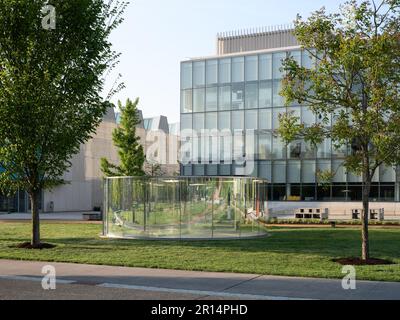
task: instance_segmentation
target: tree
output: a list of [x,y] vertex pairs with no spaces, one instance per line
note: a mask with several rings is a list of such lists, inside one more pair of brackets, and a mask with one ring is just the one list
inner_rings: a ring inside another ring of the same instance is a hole
[[[282,93],[288,105],[294,102],[307,105],[319,119],[318,123],[307,127],[292,113],[281,114],[279,133],[287,143],[301,137],[307,142],[316,146],[326,138],[330,138],[336,148],[347,144],[350,151],[342,163],[346,170],[362,177],[363,188],[362,197],[363,208],[362,219],[362,260],[369,260],[368,216],[369,210],[369,196],[373,177],[380,165],[397,165],[400,159],[399,145],[400,137],[400,98],[399,94],[400,80],[400,0],[370,1],[358,3],[354,0],[346,2],[339,12],[334,14],[327,14],[324,8],[315,12],[305,22],[299,15],[295,23],[294,33],[302,47],[315,62],[313,67],[302,67],[292,58],[285,59],[283,68],[286,72]],[[334,171],[329,174],[322,172],[320,176],[334,176]],[[329,122],[332,114],[333,124]]]
[[32,213],[32,232],[31,247],[41,247],[40,236],[39,200],[42,190],[49,189],[64,182],[61,177],[69,166],[71,157],[79,151],[80,145],[89,139],[100,122],[109,104],[99,94],[104,86],[104,73],[117,62],[118,55],[112,49],[108,39],[110,32],[122,22],[122,15],[126,6],[126,2],[110,0],[106,4],[101,0],[60,0],[56,1],[28,0],[0,0],[0,167],[4,168],[0,175],[0,188],[3,193],[12,194],[19,189],[26,190],[30,198]]
[[160,163],[155,160],[147,159],[146,160],[144,164],[144,171],[146,176],[154,177],[157,176],[163,176],[166,174],[162,167]]
[[140,122],[138,114],[137,106],[139,102],[139,97],[133,102],[128,98],[124,107],[119,100],[118,105],[121,112],[121,122],[118,128],[115,129],[113,133],[113,141],[115,145],[119,150],[118,152],[121,164],[117,165],[110,163],[107,159],[103,158],[101,160],[101,168],[103,173],[107,176],[144,176],[143,166],[145,158],[143,147],[140,143],[140,138],[136,134],[136,127]]

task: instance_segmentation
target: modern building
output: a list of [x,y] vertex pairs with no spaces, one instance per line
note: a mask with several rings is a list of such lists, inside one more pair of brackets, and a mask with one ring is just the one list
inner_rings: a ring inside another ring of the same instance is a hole
[[[351,146],[343,146],[337,150],[329,140],[325,140],[316,150],[302,140],[296,141],[286,146],[276,133],[279,122],[278,118],[279,114],[292,110],[306,126],[319,121],[307,106],[294,104],[288,107],[280,93],[284,74],[281,68],[283,59],[290,55],[296,59],[298,63],[306,67],[311,67],[314,62],[311,56],[299,46],[289,27],[277,27],[248,32],[234,32],[219,34],[217,38],[217,54],[213,56],[195,58],[181,62],[181,137],[182,147],[180,171],[183,176],[238,176],[245,175],[257,177],[270,181],[268,189],[268,199],[275,201],[360,201],[362,196],[361,177],[348,173],[342,165],[343,159],[347,152],[351,152]],[[399,177],[396,168],[382,166],[376,174],[371,192],[371,200],[376,201],[399,201]],[[316,171],[329,169],[336,173],[331,186],[319,186],[316,182]]]
[[[51,190],[42,192],[40,208],[42,212],[65,212],[98,210],[103,204],[103,175],[100,168],[100,161],[103,157],[109,159],[112,163],[119,164],[118,152],[112,140],[112,133],[119,123],[119,114],[115,113],[113,109],[109,109],[98,128],[95,134],[87,143],[81,145],[80,152],[72,157],[71,161],[72,165],[62,177],[67,183]],[[179,138],[176,131],[169,135],[170,126],[166,117],[162,116],[143,119],[142,111],[138,111],[141,121],[135,131],[140,138],[141,143],[144,147],[145,155],[151,160],[161,164],[162,171],[167,175],[172,175],[179,172],[178,158]],[[28,212],[30,208],[30,203],[27,193],[21,190],[15,195],[10,197],[0,194],[0,212]],[[174,124],[175,127],[180,125]]]
[[[103,175],[100,168],[100,159],[104,157],[108,159],[113,163],[118,164],[119,162],[118,151],[114,145],[112,138],[112,131],[119,126],[119,115],[114,113],[114,110],[110,109],[97,130],[96,134],[86,144],[82,145],[80,153],[74,156],[72,160],[72,165],[69,171],[65,173],[64,178],[69,183],[58,187],[51,191],[45,191],[43,195],[43,212],[90,211],[103,206]],[[139,110],[140,119],[143,120],[136,126],[136,134],[140,137],[140,141],[143,146],[146,156],[161,164],[161,167],[164,173],[170,175],[180,170],[177,162],[178,136],[170,136],[168,130],[169,126],[167,117],[162,116],[143,119],[142,111]],[[147,127],[145,126],[152,122],[153,126]],[[158,119],[160,124],[157,124]],[[175,148],[169,146],[175,146]]]

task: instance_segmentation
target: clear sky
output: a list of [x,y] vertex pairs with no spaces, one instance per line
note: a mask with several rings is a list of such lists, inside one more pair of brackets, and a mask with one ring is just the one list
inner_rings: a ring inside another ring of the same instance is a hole
[[[216,34],[219,32],[274,25],[290,24],[295,18],[297,13],[305,17],[311,12],[325,6],[328,11],[335,11],[344,0],[167,0],[130,0],[131,2],[125,14],[125,21],[114,33],[111,38],[115,50],[123,53],[116,71],[122,74],[122,81],[127,85],[125,89],[113,97],[113,101],[140,98],[140,105],[145,117],[155,116],[161,114],[167,116],[170,123],[179,121],[179,87],[180,61],[192,57],[214,55],[216,51]],[[108,87],[115,81],[115,75],[108,80]]]

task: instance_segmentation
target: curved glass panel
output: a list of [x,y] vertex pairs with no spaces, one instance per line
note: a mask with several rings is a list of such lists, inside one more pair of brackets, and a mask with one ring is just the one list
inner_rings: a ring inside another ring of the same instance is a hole
[[105,179],[104,228],[103,232],[106,237],[127,238],[162,239],[232,239],[266,235],[264,227],[259,223],[259,218],[263,217],[267,207],[267,181],[250,178],[222,177],[118,177]]

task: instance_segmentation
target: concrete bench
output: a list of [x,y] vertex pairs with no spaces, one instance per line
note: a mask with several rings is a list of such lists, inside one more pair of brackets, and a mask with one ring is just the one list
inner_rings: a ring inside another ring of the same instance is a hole
[[82,214],[83,220],[90,221],[101,221],[102,219],[101,213],[84,213]]

